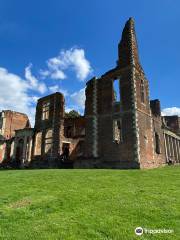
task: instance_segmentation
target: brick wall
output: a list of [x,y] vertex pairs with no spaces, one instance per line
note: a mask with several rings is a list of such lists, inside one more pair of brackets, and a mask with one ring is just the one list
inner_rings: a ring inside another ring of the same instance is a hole
[[[99,79],[94,78],[87,82],[86,93],[85,113],[86,125],[85,148],[85,158],[78,164],[89,167],[128,168],[148,168],[155,167],[163,163],[164,159],[164,148],[163,133],[161,127],[161,117],[152,116],[149,97],[149,85],[139,61],[137,43],[133,20],[129,19],[127,22],[123,31],[121,40],[118,46],[118,54],[119,58],[117,62],[117,66],[103,75]],[[118,79],[119,83],[120,103],[114,103],[114,93],[113,82]],[[161,153],[156,154],[154,150],[154,136],[155,132],[158,133],[161,143]],[[120,120],[121,126],[119,131],[121,131],[120,136],[123,138],[119,141],[115,141],[114,136],[118,136],[117,132],[114,132],[114,122],[119,121]]]
[[168,127],[173,131],[178,134],[180,134],[180,117],[176,116],[164,116],[165,121],[167,126]]
[[22,113],[12,111],[8,110],[4,110],[2,115],[3,121],[1,132],[5,139],[9,139],[15,135],[15,130],[22,129],[26,127],[30,127],[30,124],[27,115],[26,115]]
[[[42,98],[38,100],[37,107],[36,106],[35,128],[35,135],[33,141],[33,149],[32,156],[34,162],[38,162],[39,160],[39,165],[56,166],[57,164],[58,159],[61,153],[60,148],[60,143],[61,135],[63,135],[63,127],[62,127],[64,122],[63,117],[64,119],[64,96],[60,93],[55,93],[48,96]],[[43,108],[44,104],[47,104],[48,102],[47,118],[43,119]],[[37,139],[38,133],[40,137],[41,135],[41,144],[37,145]],[[36,149],[38,153],[38,151],[35,147],[40,147],[40,155],[36,155]],[[49,138],[48,133],[52,132],[52,136],[53,137]],[[48,150],[47,153],[45,149],[46,147],[46,143],[48,146]]]

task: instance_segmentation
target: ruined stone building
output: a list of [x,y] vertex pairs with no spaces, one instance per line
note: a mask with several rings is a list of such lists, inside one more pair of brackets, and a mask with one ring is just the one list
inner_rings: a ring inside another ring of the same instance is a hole
[[[8,125],[5,127],[1,122],[0,126],[9,138],[1,141],[10,140],[11,152],[10,157],[12,162],[16,163],[16,166],[39,167],[57,167],[94,168],[151,168],[156,167],[170,163],[180,163],[180,117],[176,116],[171,116],[161,117],[160,100],[150,100],[149,91],[149,84],[139,60],[138,48],[133,19],[131,17],[126,23],[122,33],[122,37],[118,46],[118,60],[116,66],[99,78],[93,77],[87,84],[86,89],[85,116],[73,118],[65,117],[64,107],[65,103],[63,94],[57,93],[39,99],[37,104],[36,111],[35,125],[33,129],[22,120],[19,125],[10,130]],[[2,153],[5,145],[0,143],[1,150],[0,157],[0,162],[7,161],[7,154]],[[15,130],[15,134],[6,133]]]
[[[1,148],[0,162],[7,164],[11,159],[11,164],[15,167],[65,167],[73,167],[73,161],[77,158],[83,156],[85,129],[85,118],[80,116],[75,118],[66,117],[64,109],[64,96],[60,93],[56,92],[56,93],[49,95],[38,100],[36,111],[35,124],[34,128],[30,128],[28,119],[26,115],[13,112],[9,112],[16,115],[16,121],[20,123],[17,126],[15,120],[10,128],[10,124],[3,125],[2,130],[8,134],[8,138],[0,140],[0,150]],[[65,151],[68,153],[68,158],[63,160],[61,157]],[[6,122],[11,121],[11,114],[6,116]],[[9,134],[11,128],[14,134]],[[23,122],[23,117],[25,117],[26,122]]]
[[[85,121],[84,117],[72,118],[66,118],[64,108],[64,96],[60,93],[56,93],[39,99],[36,110],[35,129],[32,162],[33,166],[36,162],[36,165],[41,166],[44,164],[46,166],[61,166],[65,165],[69,160],[69,163],[82,154],[82,145],[84,141],[85,129]],[[69,158],[64,162],[59,161],[60,157],[63,153],[66,148],[69,152]]]
[[13,141],[16,131],[16,130],[25,129],[30,127],[30,124],[27,115],[21,113],[8,110],[3,110],[5,111],[0,112],[0,161],[1,163],[4,159],[7,161],[9,161],[13,154],[12,149],[13,149],[14,141]]

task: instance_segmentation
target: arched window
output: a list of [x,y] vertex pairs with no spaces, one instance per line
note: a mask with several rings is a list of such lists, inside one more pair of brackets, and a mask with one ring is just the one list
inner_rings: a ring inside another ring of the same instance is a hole
[[113,142],[118,143],[122,142],[122,120],[120,119],[115,119],[117,120],[113,120]]
[[35,140],[35,146],[34,155],[41,155],[41,151],[42,137],[42,132],[38,132],[36,135]]
[[74,130],[73,126],[65,126],[64,129],[64,136],[68,138],[72,138],[74,136],[73,131]]
[[46,132],[45,139],[45,153],[51,153],[52,151],[52,145],[53,141],[51,140],[53,140],[52,135],[53,137],[53,133],[52,129],[48,129]]
[[44,102],[42,106],[42,120],[46,120],[49,119],[49,114],[50,102]]
[[18,162],[19,165],[22,160],[23,156],[24,141],[23,139],[19,139],[18,143],[17,141],[16,152],[16,159]]
[[120,79],[114,79],[113,82],[113,102],[116,103],[116,102],[120,102],[121,98],[120,93]]
[[160,138],[158,134],[159,133],[155,133],[155,141],[156,147],[155,145],[156,153],[159,154],[161,153],[160,141]]
[[144,82],[145,81],[141,80],[140,88],[141,102],[143,102],[144,104],[145,100],[145,93]]

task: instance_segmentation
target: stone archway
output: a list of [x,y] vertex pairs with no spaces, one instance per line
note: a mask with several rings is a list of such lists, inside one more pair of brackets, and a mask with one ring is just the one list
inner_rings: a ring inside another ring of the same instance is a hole
[[16,166],[19,167],[20,167],[23,160],[23,154],[24,140],[22,139],[20,139],[17,144],[16,151]]

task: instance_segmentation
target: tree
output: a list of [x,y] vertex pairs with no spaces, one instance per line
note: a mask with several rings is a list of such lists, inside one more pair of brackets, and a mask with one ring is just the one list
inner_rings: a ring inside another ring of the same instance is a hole
[[79,114],[80,113],[74,110],[69,111],[71,112],[66,112],[65,115],[66,118],[74,118],[82,116]]

